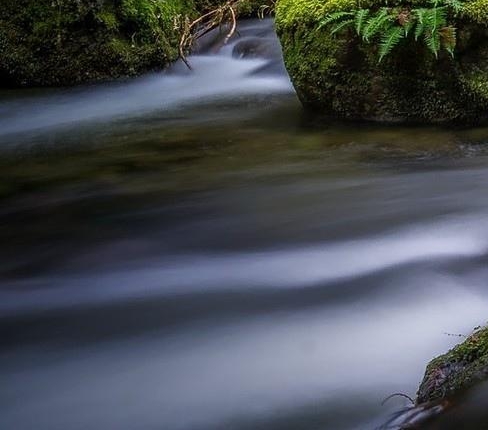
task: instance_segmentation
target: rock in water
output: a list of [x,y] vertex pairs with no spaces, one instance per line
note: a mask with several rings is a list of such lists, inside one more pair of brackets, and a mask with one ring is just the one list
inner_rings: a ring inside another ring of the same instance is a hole
[[463,342],[444,354],[432,360],[427,366],[425,374],[418,390],[415,405],[395,413],[381,428],[411,429],[416,428],[427,430],[452,430],[456,429],[477,430],[488,428],[488,367],[488,327],[482,329],[478,329]]
[[[415,33],[405,37],[382,61],[378,62],[383,35],[379,32],[368,41],[357,35],[357,28],[351,17],[350,25],[333,33],[334,26],[325,25],[319,29],[319,24],[324,17],[339,11],[355,13],[359,7],[369,10],[370,14],[377,13],[381,7],[388,7],[390,15],[396,26],[404,26],[413,16],[413,8],[433,8],[433,2],[428,0],[398,0],[388,1],[368,0],[360,2],[353,0],[278,0],[276,11],[276,27],[283,49],[285,64],[301,101],[304,106],[332,117],[390,122],[405,121],[429,123],[450,122],[475,123],[488,120],[488,0],[466,0],[458,13],[449,11],[446,26],[439,30],[439,40],[433,40],[434,44],[448,43],[447,34],[455,45],[453,58],[446,50],[439,50],[437,59],[422,37],[415,41]],[[440,1],[441,9],[448,3]]]
[[417,403],[421,403],[449,397],[457,394],[479,383],[488,379],[488,327],[476,331],[465,340],[447,353],[436,358],[429,363],[417,394]]

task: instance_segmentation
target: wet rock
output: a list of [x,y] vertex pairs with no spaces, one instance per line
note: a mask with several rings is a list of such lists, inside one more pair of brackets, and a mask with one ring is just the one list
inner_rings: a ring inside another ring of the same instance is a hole
[[[336,12],[353,12],[358,9],[358,2],[349,0],[279,0],[276,9],[276,27],[283,49],[285,64],[301,102],[305,107],[329,117],[386,122],[407,122],[436,123],[443,122],[476,123],[488,121],[488,14],[485,0],[466,0],[462,14],[450,18],[449,25],[457,31],[457,43],[453,59],[447,52],[440,52],[438,58],[427,48],[426,44],[409,37],[402,41],[380,64],[378,60],[378,44],[366,42],[356,34],[354,28],[333,33],[329,26],[318,28],[323,17]],[[409,1],[405,0],[373,0],[361,2],[361,7],[374,11],[384,6],[391,8],[431,7],[433,3],[428,0]]]
[[445,354],[438,357],[431,361],[428,365],[425,374],[418,391],[416,400],[418,404],[439,399],[450,397],[470,388],[488,379],[488,328],[484,328],[476,331],[463,342]]
[[462,428],[466,430],[479,430],[487,428],[488,418],[488,360],[488,327],[477,330],[463,342],[444,354],[432,360],[427,366],[424,376],[417,393],[415,404],[393,414],[380,429],[396,429],[403,430],[415,428],[425,430],[452,430]]

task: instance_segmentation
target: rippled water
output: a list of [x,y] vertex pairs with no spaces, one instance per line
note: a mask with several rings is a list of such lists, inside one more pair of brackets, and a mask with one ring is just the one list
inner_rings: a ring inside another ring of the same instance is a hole
[[239,38],[223,49],[211,39],[201,49],[207,54],[190,58],[194,73],[177,66],[169,72],[124,83],[75,90],[9,91],[1,94],[0,111],[0,427],[8,429],[321,429],[373,429],[404,404],[400,398],[381,406],[384,397],[399,391],[414,395],[427,361],[460,340],[449,334],[466,333],[486,321],[488,240],[487,153],[488,129],[454,130],[435,128],[332,123],[303,112],[283,71],[270,20],[242,25]]

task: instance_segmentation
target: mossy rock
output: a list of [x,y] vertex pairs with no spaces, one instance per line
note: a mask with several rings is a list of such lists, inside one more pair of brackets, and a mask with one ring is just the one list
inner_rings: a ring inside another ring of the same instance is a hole
[[417,394],[417,403],[420,404],[437,400],[459,394],[479,383],[488,379],[488,328],[484,328],[476,331],[463,342],[455,347],[447,353],[436,358],[429,363]]
[[66,85],[135,75],[144,71],[161,69],[177,57],[178,22],[184,15],[196,15],[193,0],[30,0],[4,0],[0,9],[0,77],[5,85]]
[[[462,13],[450,23],[457,28],[457,45],[454,58],[442,51],[437,60],[423,43],[416,42],[411,38],[403,40],[382,62],[378,62],[378,45],[365,43],[352,30],[332,34],[329,27],[318,29],[319,22],[326,14],[338,11],[354,10],[358,8],[358,0],[278,0],[276,11],[276,27],[283,49],[285,64],[298,95],[304,106],[332,117],[392,122],[405,121],[430,123],[437,122],[477,122],[488,120],[488,0],[467,1]],[[421,7],[429,4],[425,0],[391,1],[363,0],[360,8],[377,8],[381,6]]]

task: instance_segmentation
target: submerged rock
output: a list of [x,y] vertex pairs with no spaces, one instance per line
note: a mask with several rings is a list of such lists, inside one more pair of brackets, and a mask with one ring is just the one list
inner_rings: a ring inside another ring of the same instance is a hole
[[422,40],[416,40],[413,35],[406,37],[380,63],[378,59],[379,43],[368,43],[358,36],[353,24],[333,34],[329,26],[319,27],[320,21],[329,14],[340,11],[353,12],[360,7],[375,12],[381,7],[388,6],[400,17],[404,9],[407,15],[413,8],[432,7],[433,2],[428,0],[366,0],[359,2],[352,0],[278,0],[276,11],[276,27],[282,46],[286,66],[299,97],[304,106],[333,117],[381,121],[450,122],[477,122],[488,119],[488,0],[467,0],[457,16],[449,18],[449,28],[454,28],[456,45],[453,58],[445,51],[440,51],[437,59]]

